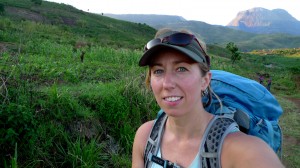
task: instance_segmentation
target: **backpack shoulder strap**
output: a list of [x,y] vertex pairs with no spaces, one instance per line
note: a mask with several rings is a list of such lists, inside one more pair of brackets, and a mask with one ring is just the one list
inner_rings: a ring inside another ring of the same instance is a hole
[[216,115],[210,122],[208,125],[203,137],[203,140],[200,149],[200,162],[203,168],[220,168],[221,166],[221,162],[220,158],[221,156],[222,146],[224,142],[226,136],[234,130],[237,130],[238,126],[236,122],[231,118],[224,116],[220,116]]
[[[216,115],[210,122],[208,125],[203,137],[203,140],[200,149],[200,164],[204,168],[217,168],[221,167],[221,161],[220,161],[222,146],[226,136],[238,127],[235,121],[231,118],[224,116],[220,116]],[[164,126],[167,119],[167,115],[163,111],[158,117],[155,122],[153,126],[150,134],[148,138],[147,143],[145,148],[144,157],[145,168],[150,168],[153,162],[159,163],[160,162],[164,162],[164,160],[160,160],[159,158],[155,157],[157,155],[160,144],[164,129]],[[161,165],[165,164],[166,163],[161,163]]]
[[163,112],[162,112],[155,121],[150,134],[148,138],[146,146],[144,152],[144,160],[145,168],[151,167],[152,163],[153,156],[156,156],[156,153],[157,155],[161,140],[161,136],[163,135],[164,126],[167,119],[167,115]]

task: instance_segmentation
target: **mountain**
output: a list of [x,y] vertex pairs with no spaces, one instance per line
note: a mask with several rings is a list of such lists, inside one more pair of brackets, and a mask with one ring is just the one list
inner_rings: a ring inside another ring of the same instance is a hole
[[292,16],[286,11],[282,9],[278,9],[270,10],[263,8],[253,8],[248,10],[239,12],[235,18],[226,26],[229,27],[248,32],[263,34],[280,33],[285,33],[295,35],[300,35],[300,21],[299,21]]
[[223,47],[225,47],[228,42],[234,42],[238,46],[241,51],[249,51],[261,49],[287,48],[298,48],[300,45],[300,36],[297,36],[289,34],[258,34],[251,32],[247,32],[229,27],[225,26],[215,25],[211,25],[204,22],[198,21],[192,21],[186,20],[180,16],[164,15],[152,15],[130,14],[123,15],[121,14],[104,14],[104,15],[115,18],[137,23],[141,23],[146,24],[156,29],[167,27],[175,29],[185,29],[190,30],[199,35],[201,40],[210,45],[217,45]]
[[150,25],[156,25],[153,27],[156,27],[160,25],[169,24],[178,22],[182,22],[187,21],[187,20],[180,16],[168,15],[164,15],[146,14],[120,14],[122,15],[114,14],[103,14],[106,16],[121,20],[125,20],[131,22],[140,23],[144,23]]

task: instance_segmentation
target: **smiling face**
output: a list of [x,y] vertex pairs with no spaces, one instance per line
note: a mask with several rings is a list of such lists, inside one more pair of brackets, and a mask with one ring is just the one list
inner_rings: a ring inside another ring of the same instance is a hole
[[153,60],[150,69],[150,84],[157,102],[162,109],[170,116],[180,116],[185,114],[190,111],[196,112],[203,109],[201,98],[201,91],[205,90],[209,83],[209,78],[207,74],[203,78],[200,70],[199,63],[197,63],[185,55],[181,53],[177,52],[173,50],[165,50],[165,51],[158,53]]

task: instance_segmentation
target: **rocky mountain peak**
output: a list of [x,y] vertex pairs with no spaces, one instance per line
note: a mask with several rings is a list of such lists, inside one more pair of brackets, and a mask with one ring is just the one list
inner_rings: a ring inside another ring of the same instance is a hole
[[[287,12],[286,10],[282,9],[277,9],[269,10],[264,8],[258,7],[257,8],[253,8],[248,10],[239,12],[237,15],[227,26],[233,28],[249,32],[260,33],[277,33],[279,32],[293,34],[299,34],[300,26],[300,22]],[[291,30],[287,30],[287,26],[289,29]]]
[[270,10],[264,8],[258,7],[257,8],[253,8],[248,10],[239,12],[237,15],[227,26],[240,26],[240,24],[243,24],[243,26],[251,27],[260,26],[270,26],[273,22],[284,21],[298,21],[286,11],[282,9],[278,9]]

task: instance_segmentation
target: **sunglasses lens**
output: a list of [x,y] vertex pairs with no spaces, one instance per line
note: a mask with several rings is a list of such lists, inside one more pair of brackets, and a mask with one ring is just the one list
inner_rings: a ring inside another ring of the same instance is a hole
[[145,47],[144,50],[146,51],[155,46],[156,45],[161,43],[161,40],[159,38],[155,38],[157,39],[154,39],[148,42]]
[[159,38],[154,39],[148,42],[144,48],[144,51],[146,51],[158,44],[163,43],[167,43],[172,45],[185,46],[189,44],[190,44],[194,37],[194,36],[189,34],[183,33],[177,33],[172,35],[171,35],[164,38],[162,40]]
[[166,41],[171,44],[175,45],[184,46],[190,44],[194,37],[193,35],[182,33],[178,33],[167,37],[167,38],[163,40],[163,42]]

